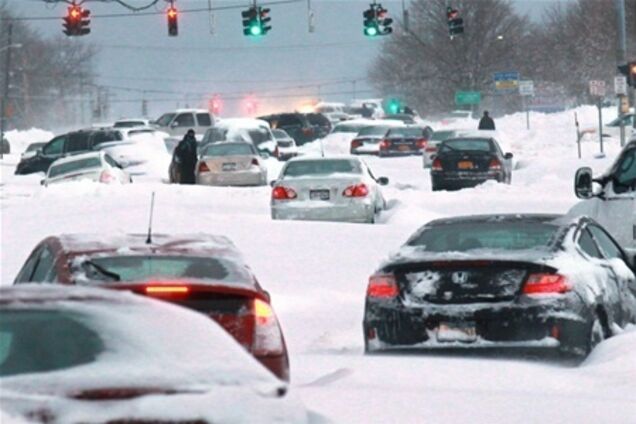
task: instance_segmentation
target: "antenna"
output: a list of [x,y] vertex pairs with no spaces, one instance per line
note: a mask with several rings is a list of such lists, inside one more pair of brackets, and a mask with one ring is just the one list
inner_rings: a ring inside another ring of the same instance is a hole
[[153,217],[154,207],[155,193],[154,191],[152,192],[151,201],[150,214],[148,232],[146,243],[147,244],[151,244],[152,242],[152,227]]

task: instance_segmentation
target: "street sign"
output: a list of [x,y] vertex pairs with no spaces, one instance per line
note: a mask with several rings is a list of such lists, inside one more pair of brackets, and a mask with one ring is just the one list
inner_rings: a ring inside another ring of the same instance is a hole
[[606,95],[606,88],[605,81],[599,80],[591,80],[589,83],[590,93],[592,96],[603,97]]
[[457,91],[455,94],[455,101],[456,105],[476,105],[480,104],[481,100],[481,93],[476,91]]
[[616,95],[627,95],[627,79],[626,77],[621,75],[622,76],[616,76],[614,80],[614,90]]
[[534,94],[534,84],[532,80],[526,80],[522,81],[519,81],[519,92],[521,96],[533,96]]
[[496,90],[504,90],[502,91],[510,90],[514,90],[518,89],[519,81],[519,72],[515,71],[508,71],[506,72],[499,72],[495,73],[493,77],[495,82],[495,86]]

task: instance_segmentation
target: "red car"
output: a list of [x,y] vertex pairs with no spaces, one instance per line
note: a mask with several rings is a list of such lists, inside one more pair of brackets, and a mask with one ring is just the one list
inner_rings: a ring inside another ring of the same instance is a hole
[[48,237],[38,244],[23,266],[13,284],[32,282],[47,282],[72,285],[98,285],[121,290],[125,290],[175,303],[208,315],[224,328],[246,349],[267,368],[282,380],[289,381],[289,363],[287,349],[280,325],[270,304],[270,296],[260,285],[232,242],[225,237],[198,234],[177,236],[153,235],[152,241],[148,243],[145,235],[126,235],[110,237],[102,235],[64,235]]

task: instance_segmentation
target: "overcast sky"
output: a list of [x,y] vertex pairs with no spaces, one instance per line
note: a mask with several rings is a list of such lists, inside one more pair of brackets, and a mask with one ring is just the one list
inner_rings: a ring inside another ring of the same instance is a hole
[[[238,113],[244,98],[252,90],[259,103],[259,112],[296,107],[318,97],[326,100],[341,101],[352,98],[354,91],[358,99],[374,95],[366,80],[367,68],[379,52],[382,36],[371,40],[362,34],[362,13],[370,1],[356,0],[311,0],[315,15],[315,33],[307,31],[307,0],[287,0],[291,3],[270,6],[273,28],[266,36],[256,40],[243,35],[240,11],[249,1],[219,0],[177,0],[175,4],[180,10],[206,8],[211,1],[213,7],[239,7],[215,12],[214,36],[210,32],[210,16],[208,12],[184,13],[179,16],[179,37],[168,37],[166,19],[161,15],[108,18],[99,15],[129,12],[114,2],[105,3],[89,0],[83,5],[92,11],[91,35],[68,38],[64,42],[92,43],[100,47],[96,70],[99,84],[111,87],[113,118],[128,115],[140,115],[142,98],[148,98],[150,116],[154,117],[177,106],[204,106],[200,98],[221,92],[226,113]],[[8,0],[8,4],[23,17],[60,17],[53,20],[29,21],[30,25],[46,36],[61,34],[63,17],[66,11],[67,4],[50,5],[41,0]],[[511,2],[522,13],[538,20],[546,5],[556,1],[550,0],[519,0]],[[385,0],[381,2],[393,16],[400,16],[402,8],[402,0]],[[148,4],[150,0],[125,0],[134,5]],[[154,12],[164,8],[167,3],[161,0],[157,7],[149,10]]]

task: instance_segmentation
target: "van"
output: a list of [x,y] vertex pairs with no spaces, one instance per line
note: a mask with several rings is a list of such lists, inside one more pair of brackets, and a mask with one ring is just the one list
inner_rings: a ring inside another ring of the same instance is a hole
[[170,135],[170,137],[179,138],[183,137],[189,129],[193,129],[196,133],[197,139],[201,139],[206,130],[214,125],[214,118],[210,112],[204,109],[179,109],[175,111],[163,114],[160,118],[156,120],[153,124]]

